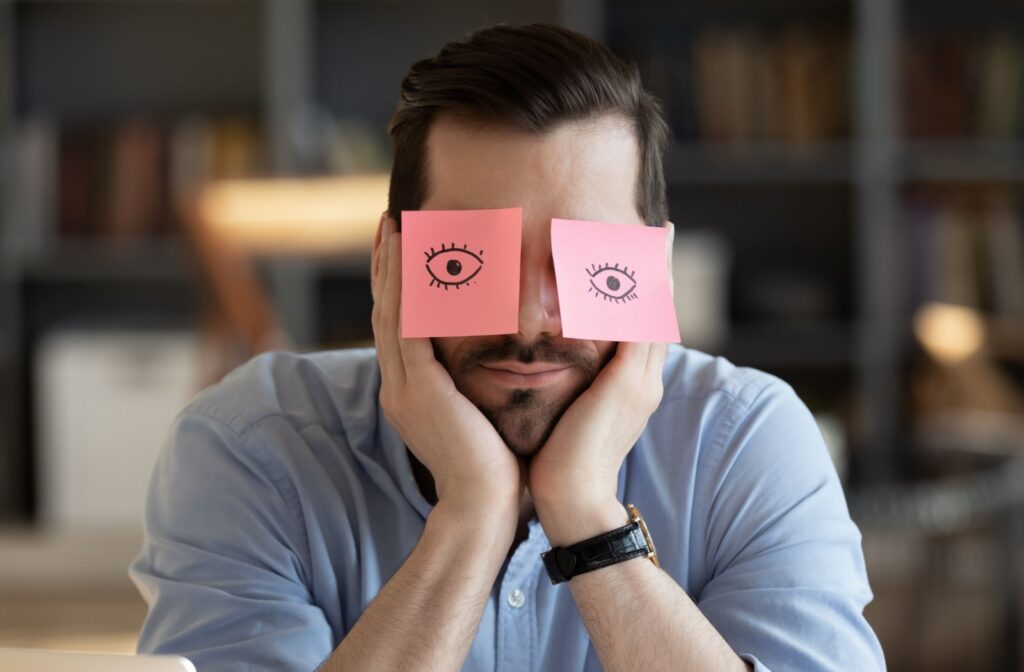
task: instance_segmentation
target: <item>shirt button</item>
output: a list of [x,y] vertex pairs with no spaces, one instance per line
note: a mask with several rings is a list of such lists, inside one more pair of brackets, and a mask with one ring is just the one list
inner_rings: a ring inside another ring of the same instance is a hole
[[507,600],[509,605],[513,608],[519,608],[523,606],[526,600],[525,594],[519,589],[514,589],[508,596]]

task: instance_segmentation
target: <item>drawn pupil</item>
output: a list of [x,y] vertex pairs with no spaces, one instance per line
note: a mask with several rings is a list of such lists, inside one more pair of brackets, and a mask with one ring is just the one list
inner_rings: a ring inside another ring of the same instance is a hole
[[446,269],[449,275],[456,276],[462,271],[462,264],[458,260],[452,259],[447,262]]
[[616,277],[609,276],[606,281],[606,285],[610,290],[615,291],[620,288],[620,282]]

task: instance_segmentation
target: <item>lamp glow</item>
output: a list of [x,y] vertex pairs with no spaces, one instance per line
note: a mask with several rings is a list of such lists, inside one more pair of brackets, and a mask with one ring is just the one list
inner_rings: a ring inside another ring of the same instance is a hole
[[200,217],[217,236],[225,238],[253,252],[343,253],[370,250],[381,212],[386,208],[390,175],[374,174],[341,177],[223,180],[209,184],[199,196],[198,205]]
[[977,311],[965,307],[939,303],[929,303],[921,306],[914,318],[914,333],[928,353],[938,361],[945,364],[954,364],[964,361],[973,355],[981,348],[985,338],[985,325]]

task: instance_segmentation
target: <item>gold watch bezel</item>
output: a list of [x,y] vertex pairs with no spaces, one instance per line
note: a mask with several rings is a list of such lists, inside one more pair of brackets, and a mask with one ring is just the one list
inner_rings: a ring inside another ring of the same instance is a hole
[[647,544],[649,551],[647,557],[653,562],[656,567],[660,567],[660,563],[654,543],[646,523],[637,508],[632,504],[627,504],[627,509],[630,516],[630,522],[634,522],[638,523],[642,534]]

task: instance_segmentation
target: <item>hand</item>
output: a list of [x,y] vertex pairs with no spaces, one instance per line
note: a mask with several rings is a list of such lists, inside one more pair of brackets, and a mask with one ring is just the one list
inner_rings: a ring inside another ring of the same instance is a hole
[[[383,411],[417,459],[424,464],[433,476],[439,501],[452,501],[468,510],[477,510],[493,505],[505,512],[507,506],[517,512],[522,486],[518,461],[483,414],[456,388],[449,374],[435,357],[429,338],[400,338],[401,294],[401,234],[397,232],[397,223],[384,213],[375,241],[372,268],[373,311],[372,321],[381,375],[380,401]],[[511,521],[514,532],[516,515]]]
[[[662,372],[667,353],[667,344],[620,342],[612,358],[592,384],[565,412],[546,443],[530,463],[529,489],[545,532],[553,545],[567,545],[624,525],[627,518],[624,508],[617,498],[618,473],[625,458],[643,431],[651,414],[657,409],[663,394]],[[666,222],[668,233],[666,258],[671,282],[674,224]]]
[[662,370],[667,351],[667,344],[618,343],[616,353],[593,382],[567,410],[557,424],[548,440],[531,462],[529,473],[529,488],[541,522],[552,545],[570,544],[624,525],[627,518],[624,508],[617,498],[618,473],[625,458],[643,431],[650,416],[659,405],[662,395]]

